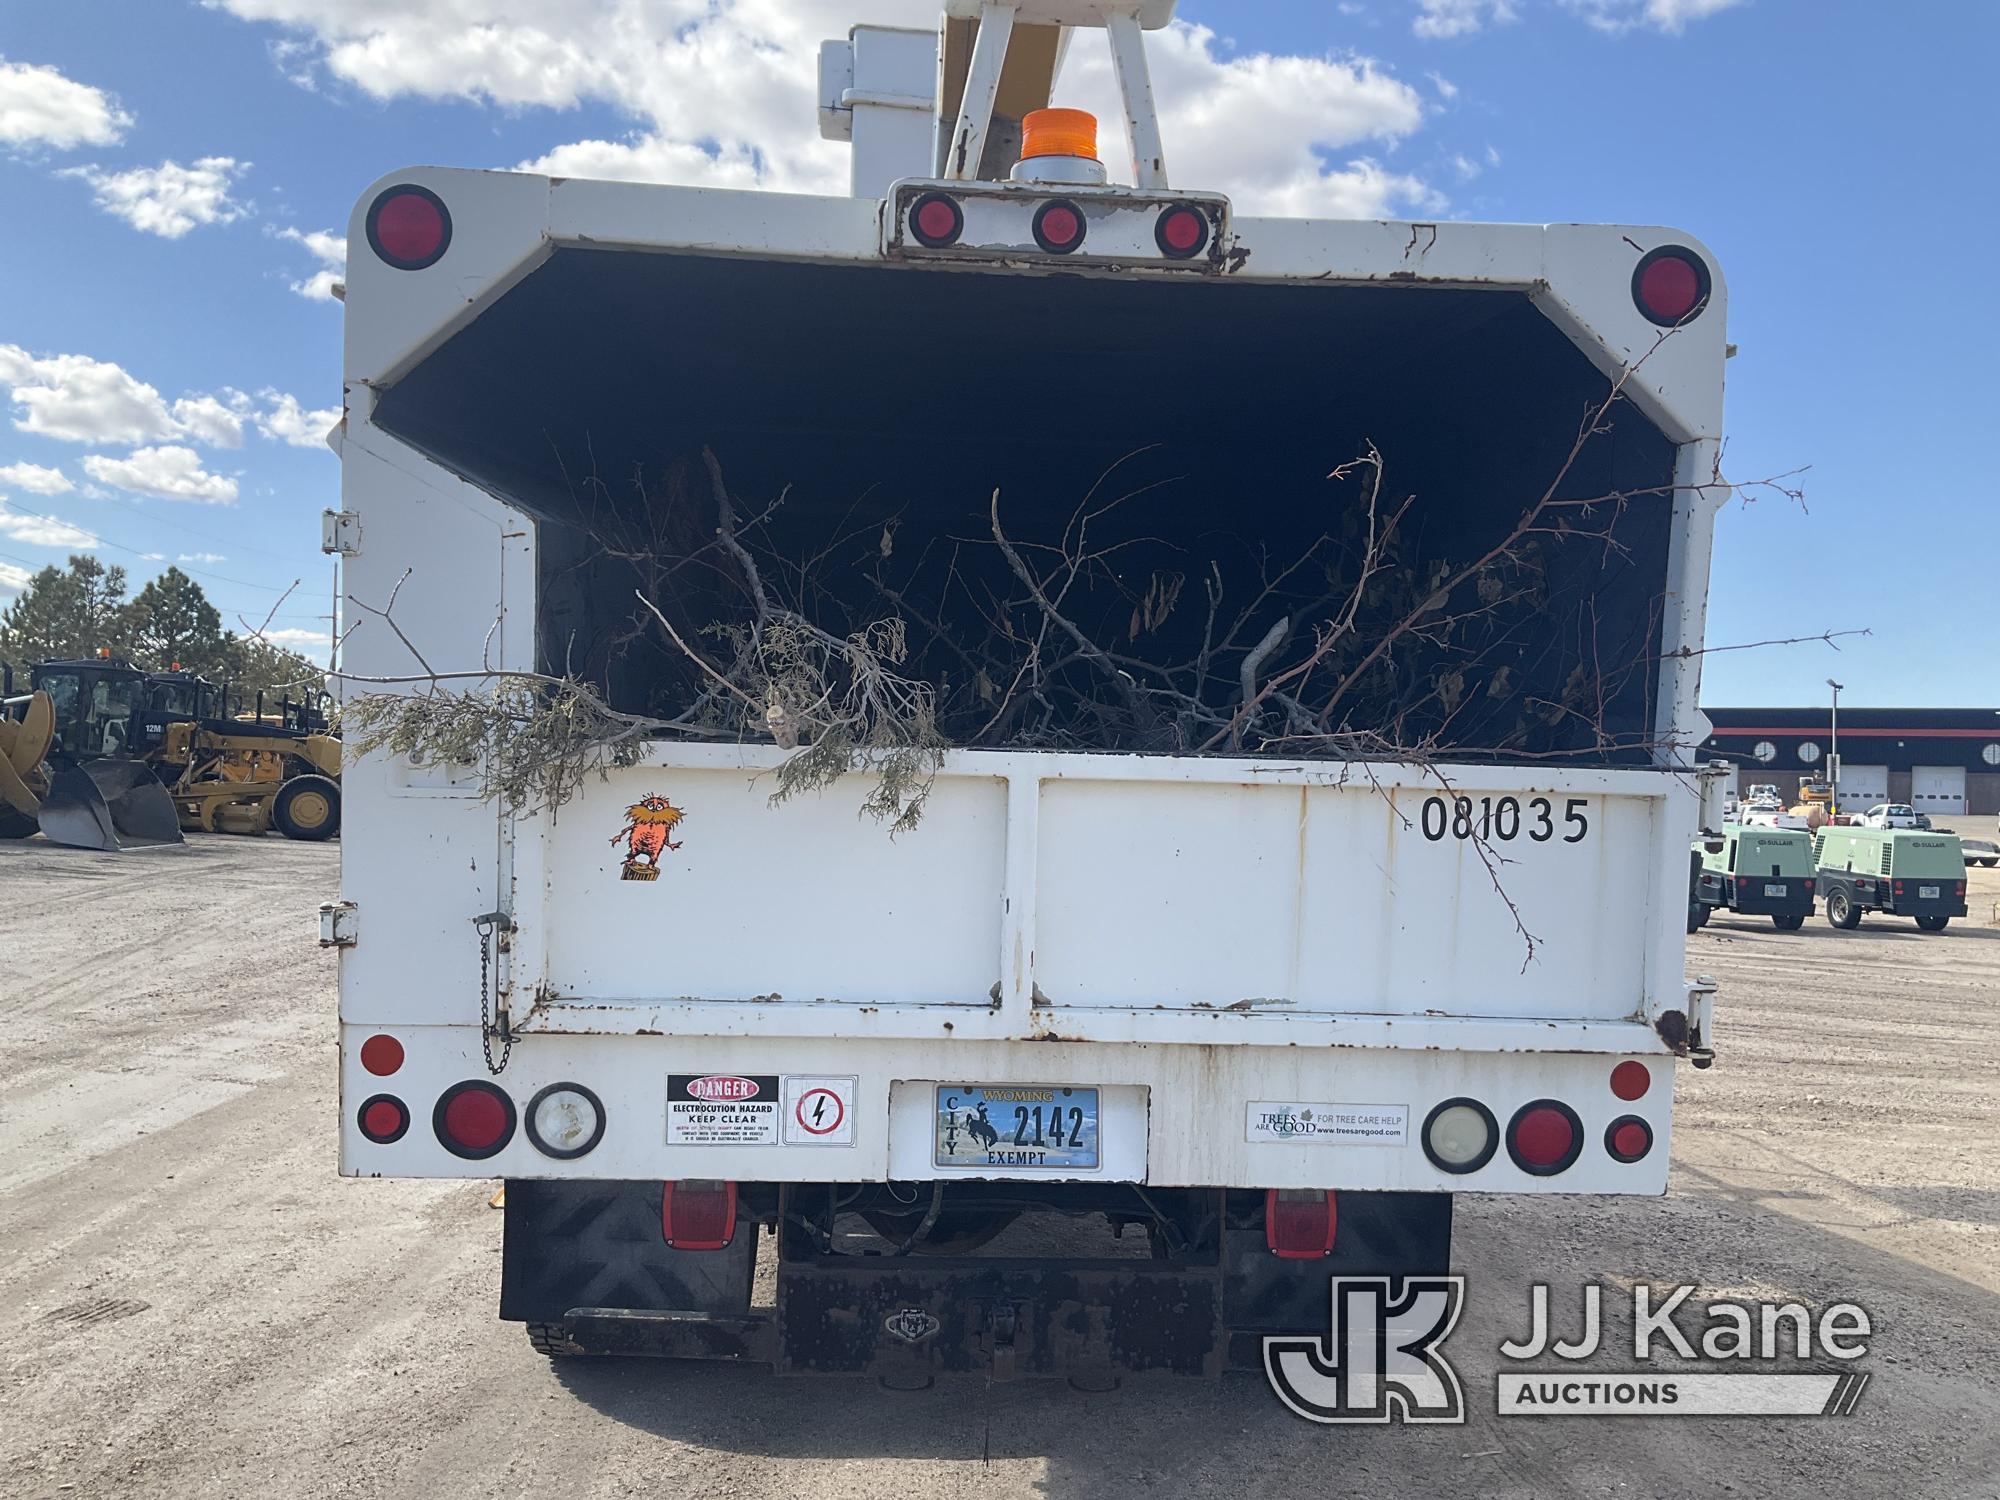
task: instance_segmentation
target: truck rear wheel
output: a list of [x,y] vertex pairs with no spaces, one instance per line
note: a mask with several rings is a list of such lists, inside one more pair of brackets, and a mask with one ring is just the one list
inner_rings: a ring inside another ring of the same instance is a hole
[[1775,927],[1781,931],[1797,931],[1801,929],[1805,919],[1804,914],[1775,914],[1771,917]]
[[1826,897],[1826,917],[1830,924],[1839,929],[1851,930],[1859,926],[1861,916],[1860,910],[1855,904],[1850,894],[1844,889],[1836,888]]
[[1920,915],[1915,918],[1917,924],[1921,930],[1932,932],[1940,932],[1946,929],[1950,920],[1949,915]]
[[287,838],[305,841],[325,841],[338,832],[340,817],[340,789],[338,783],[323,775],[303,775],[287,780],[277,793],[272,810],[272,820]]
[[542,1322],[524,1324],[529,1341],[535,1351],[551,1359],[575,1357],[579,1352],[570,1341],[567,1324]]

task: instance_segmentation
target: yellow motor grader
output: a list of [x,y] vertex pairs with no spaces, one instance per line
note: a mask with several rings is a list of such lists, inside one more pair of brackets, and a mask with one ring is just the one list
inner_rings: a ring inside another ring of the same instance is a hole
[[143,752],[170,793],[183,830],[261,835],[273,826],[290,839],[317,841],[332,837],[339,828],[341,744],[327,729],[324,717],[306,705],[282,699],[274,713],[266,713],[264,695],[258,694],[253,712],[228,717],[221,690],[203,679],[178,670],[150,675],[148,708],[140,726]]

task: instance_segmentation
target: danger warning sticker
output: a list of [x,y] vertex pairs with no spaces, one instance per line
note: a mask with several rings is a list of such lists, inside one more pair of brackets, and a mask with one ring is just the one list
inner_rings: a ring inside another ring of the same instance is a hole
[[773,1145],[779,1140],[780,1077],[725,1074],[673,1074],[669,1076],[666,1141],[670,1145]]

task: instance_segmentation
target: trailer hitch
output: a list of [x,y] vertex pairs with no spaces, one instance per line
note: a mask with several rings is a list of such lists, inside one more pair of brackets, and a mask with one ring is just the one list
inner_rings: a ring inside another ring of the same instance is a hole
[[989,1305],[984,1338],[989,1358],[988,1371],[990,1383],[1012,1382],[1016,1375],[1016,1337],[1019,1321],[1018,1307],[1011,1303]]

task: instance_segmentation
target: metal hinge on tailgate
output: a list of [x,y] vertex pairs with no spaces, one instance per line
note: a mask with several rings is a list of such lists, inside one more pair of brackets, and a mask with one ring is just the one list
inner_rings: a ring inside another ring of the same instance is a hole
[[1698,976],[1687,985],[1687,1006],[1688,1032],[1687,1055],[1693,1067],[1704,1070],[1712,1066],[1714,1059],[1713,1044],[1713,1004],[1718,984],[1712,976]]
[[358,939],[358,905],[351,901],[325,902],[319,907],[320,925],[319,945],[323,947],[346,948],[355,946]]
[[350,510],[337,511],[329,509],[322,513],[322,553],[346,557],[358,555],[361,549],[361,525],[358,513]]

